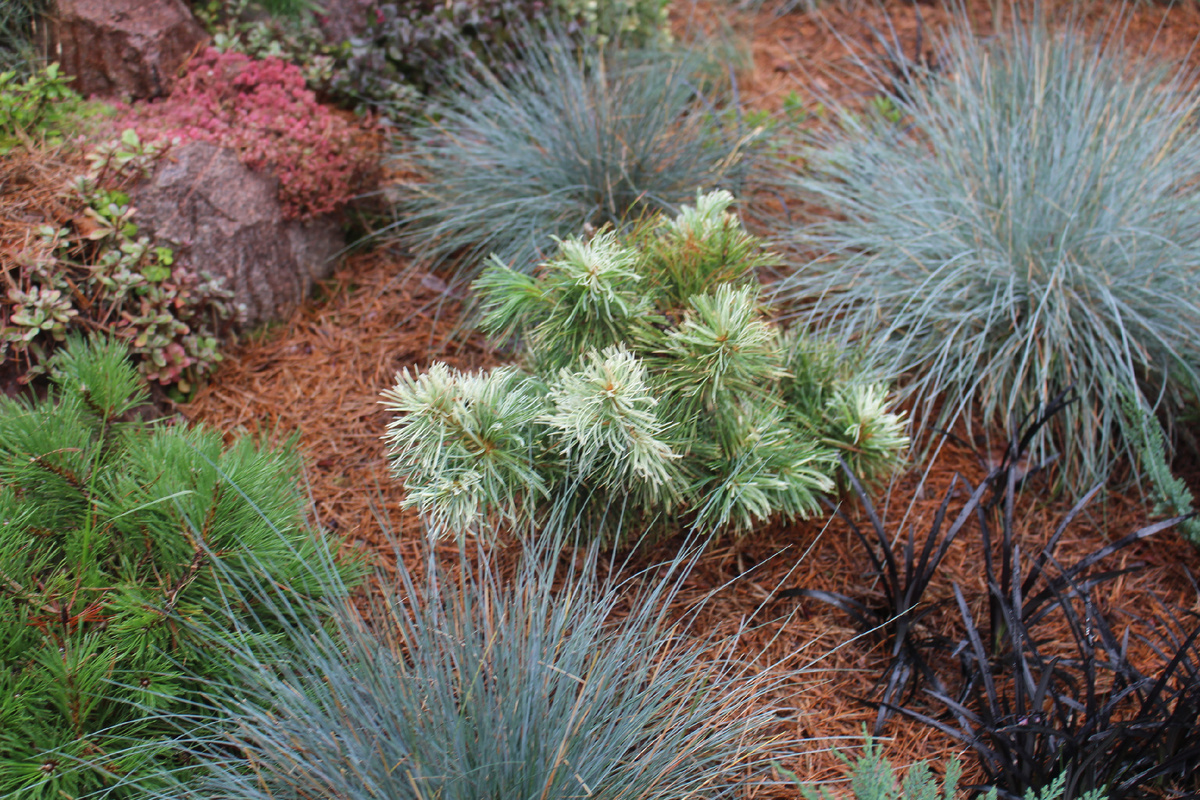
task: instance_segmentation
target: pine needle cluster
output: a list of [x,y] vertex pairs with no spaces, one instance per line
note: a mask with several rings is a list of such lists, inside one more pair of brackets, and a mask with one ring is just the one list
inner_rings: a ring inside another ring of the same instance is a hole
[[220,575],[255,575],[314,603],[320,592],[303,568],[317,544],[304,523],[304,497],[298,490],[299,459],[290,448],[266,449],[244,438],[227,448],[217,430],[146,424],[130,413],[147,401],[145,388],[121,343],[75,339],[51,360],[52,387],[46,400],[0,398],[0,796],[36,800],[105,792],[169,764],[175,729],[161,722],[162,716],[183,711],[201,687],[190,676],[217,677],[229,668],[223,651],[199,647],[187,626],[207,621],[229,584]]
[[406,481],[409,505],[418,507],[434,525],[461,532],[495,515],[517,521],[540,509],[569,509],[614,528],[632,529],[629,516],[691,522],[702,528],[743,531],[774,516],[803,517],[818,510],[820,495],[833,491],[840,456],[867,477],[884,473],[898,462],[907,445],[902,418],[888,409],[886,388],[863,378],[852,359],[795,331],[785,332],[767,318],[754,272],[771,258],[729,211],[733,196],[714,190],[672,219],[662,215],[623,236],[604,229],[589,240],[561,240],[557,256],[532,274],[516,271],[494,256],[476,282],[484,329],[502,343],[516,343],[520,363],[479,374],[464,374],[439,363],[422,374],[402,373],[384,403],[398,414],[387,430],[394,472]]

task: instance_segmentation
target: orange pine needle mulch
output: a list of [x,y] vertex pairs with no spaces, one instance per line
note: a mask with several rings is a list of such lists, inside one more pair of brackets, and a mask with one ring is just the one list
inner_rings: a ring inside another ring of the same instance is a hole
[[382,436],[390,416],[380,403],[380,392],[392,386],[399,370],[426,368],[436,359],[461,369],[476,368],[493,360],[480,339],[450,340],[458,318],[456,305],[443,301],[444,284],[430,273],[411,273],[406,281],[397,278],[409,265],[380,251],[352,257],[322,289],[331,299],[326,303],[309,304],[284,323],[242,343],[228,354],[216,377],[180,410],[187,417],[204,421],[230,433],[247,431],[279,441],[297,433],[304,451],[310,456],[307,474],[319,523],[361,547],[391,549],[389,533],[380,529],[377,512],[394,518],[400,527],[417,524],[415,515],[400,514],[402,494],[397,481],[389,475]]

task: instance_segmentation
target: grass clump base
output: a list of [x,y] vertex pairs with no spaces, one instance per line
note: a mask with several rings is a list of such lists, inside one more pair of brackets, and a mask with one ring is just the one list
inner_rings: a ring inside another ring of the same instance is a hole
[[1116,28],[1102,45],[1089,42],[1078,22],[1052,33],[1043,22],[1017,23],[989,43],[978,40],[963,20],[944,37],[938,63],[954,65],[944,76],[924,75],[911,66],[891,99],[904,123],[845,115],[842,124],[815,141],[789,188],[831,213],[828,219],[785,233],[788,242],[818,257],[785,280],[780,295],[844,339],[865,342],[885,377],[908,376],[902,393],[915,401],[915,421],[923,431],[961,419],[1011,426],[1073,383],[1084,400],[1064,412],[1032,447],[1034,461],[1061,450],[1063,482],[1078,493],[1108,474],[1115,458],[1129,450],[1122,392],[1133,393],[1139,406],[1158,410],[1170,429],[1200,389],[1200,289],[1194,277],[1200,262],[1200,209],[1194,189],[1200,174],[1200,130],[1192,123],[1200,98],[1190,74],[1168,70],[1132,53]]
[[566,35],[530,31],[527,46],[513,51],[511,59],[523,68],[504,79],[488,71],[461,77],[459,90],[433,105],[425,122],[417,126],[399,160],[420,179],[401,187],[396,235],[421,261],[451,265],[461,277],[472,278],[482,258],[492,253],[517,270],[527,272],[555,251],[554,237],[566,237],[663,211],[673,212],[699,187],[736,186],[749,172],[761,132],[725,124],[695,87],[691,60],[679,54],[655,50],[600,49],[586,44],[579,47]]
[[[559,564],[557,555],[573,538],[560,523],[556,533],[528,547],[515,568],[505,568],[502,553],[462,542],[458,551],[440,560],[436,548],[423,549],[414,564],[401,558],[364,615],[348,601],[330,622],[271,588],[248,583],[245,591],[272,597],[271,613],[287,630],[279,651],[242,657],[237,682],[212,688],[224,701],[196,712],[205,722],[193,735],[197,780],[160,794],[164,798],[238,797],[247,800],[287,797],[337,797],[346,800],[476,800],[480,798],[718,798],[740,796],[737,783],[762,762],[774,715],[760,704],[772,678],[757,677],[715,641],[686,643],[670,617],[674,597],[695,550],[661,567],[648,582],[604,578],[616,565],[599,561],[595,547]],[[230,730],[237,743],[236,753],[228,747]]]
[[887,409],[885,387],[861,379],[852,361],[794,332],[783,332],[766,319],[753,270],[769,258],[729,211],[733,196],[720,190],[703,196],[673,219],[663,216],[626,237],[605,229],[589,240],[566,239],[536,277],[514,270],[495,257],[476,283],[485,331],[520,345],[521,365],[466,375],[437,364],[425,373],[402,373],[395,388],[385,394],[387,405],[399,414],[387,431],[394,471],[406,480],[408,500],[439,525],[462,531],[494,515],[519,520],[528,508],[566,507],[593,518],[601,529],[661,515],[684,515],[701,527],[745,529],[776,514],[801,518],[819,509],[818,496],[832,491],[839,455],[865,476],[878,476],[896,464],[907,444],[901,418]]

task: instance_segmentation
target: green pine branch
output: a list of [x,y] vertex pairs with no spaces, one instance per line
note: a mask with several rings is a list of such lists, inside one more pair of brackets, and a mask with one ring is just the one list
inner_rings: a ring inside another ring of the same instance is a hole
[[903,419],[888,408],[886,387],[861,379],[842,355],[831,350],[805,362],[806,338],[780,332],[761,302],[755,271],[772,258],[729,210],[734,198],[725,191],[700,194],[674,218],[658,217],[622,236],[611,230],[559,242],[559,252],[533,275],[517,273],[493,258],[476,283],[483,330],[518,347],[518,364],[474,376],[437,364],[424,374],[402,373],[384,401],[397,414],[387,430],[393,469],[407,484],[407,503],[444,531],[462,532],[494,516],[515,520],[553,507],[608,521],[607,530],[641,530],[633,519],[743,531],[774,516],[806,517],[819,511],[819,496],[834,491],[839,455],[870,479],[884,475],[899,462],[907,445]]

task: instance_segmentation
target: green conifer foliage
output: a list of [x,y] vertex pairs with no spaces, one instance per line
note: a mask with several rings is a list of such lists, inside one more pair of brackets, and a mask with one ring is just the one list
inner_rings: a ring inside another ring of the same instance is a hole
[[[836,754],[851,768],[848,797],[858,800],[953,800],[970,794],[958,792],[958,781],[962,773],[961,763],[952,758],[945,764],[943,781],[941,786],[925,761],[914,764],[901,781],[895,770],[878,745],[867,735],[862,755],[853,762],[841,752]],[[799,787],[805,800],[835,800],[836,795],[824,787],[815,787],[804,784],[796,774],[775,764],[776,769]],[[1064,800],[1066,784],[1066,772],[1057,777],[1039,793],[1031,789],[1024,794],[1024,800]],[[1107,794],[1101,789],[1079,794],[1079,800],[1107,800]],[[986,800],[996,800],[998,793],[994,787],[985,792],[976,791],[973,796]]]
[[[306,579],[305,562],[320,545],[304,523],[304,497],[298,489],[299,458],[291,449],[263,449],[244,439],[226,448],[219,431],[142,422],[128,413],[146,401],[146,391],[123,345],[114,342],[74,340],[53,359],[51,389],[46,400],[0,398],[0,796],[32,800],[82,796],[171,765],[170,727],[155,715],[183,711],[199,686],[186,673],[220,683],[225,665],[223,652],[195,647],[188,623],[207,621],[209,609],[220,608],[223,589],[212,564],[219,558],[227,575],[252,574],[294,590],[298,598],[315,591]],[[127,786],[115,796],[134,796]]]
[[460,533],[494,515],[514,521],[554,506],[591,516],[606,529],[640,530],[631,518],[694,523],[703,528],[743,531],[776,515],[803,517],[817,511],[819,495],[834,491],[839,455],[856,473],[870,479],[895,467],[907,446],[903,419],[888,408],[886,388],[863,377],[850,355],[813,342],[796,330],[784,332],[767,317],[754,271],[771,258],[728,210],[734,199],[725,191],[700,195],[674,219],[661,216],[623,237],[607,229],[586,240],[562,240],[557,256],[533,275],[517,272],[494,257],[476,282],[484,329],[499,341],[517,343],[520,362],[480,374],[464,374],[437,363],[425,374],[402,373],[384,401],[397,414],[387,432],[394,472],[406,481],[409,505],[418,507],[434,526]]

